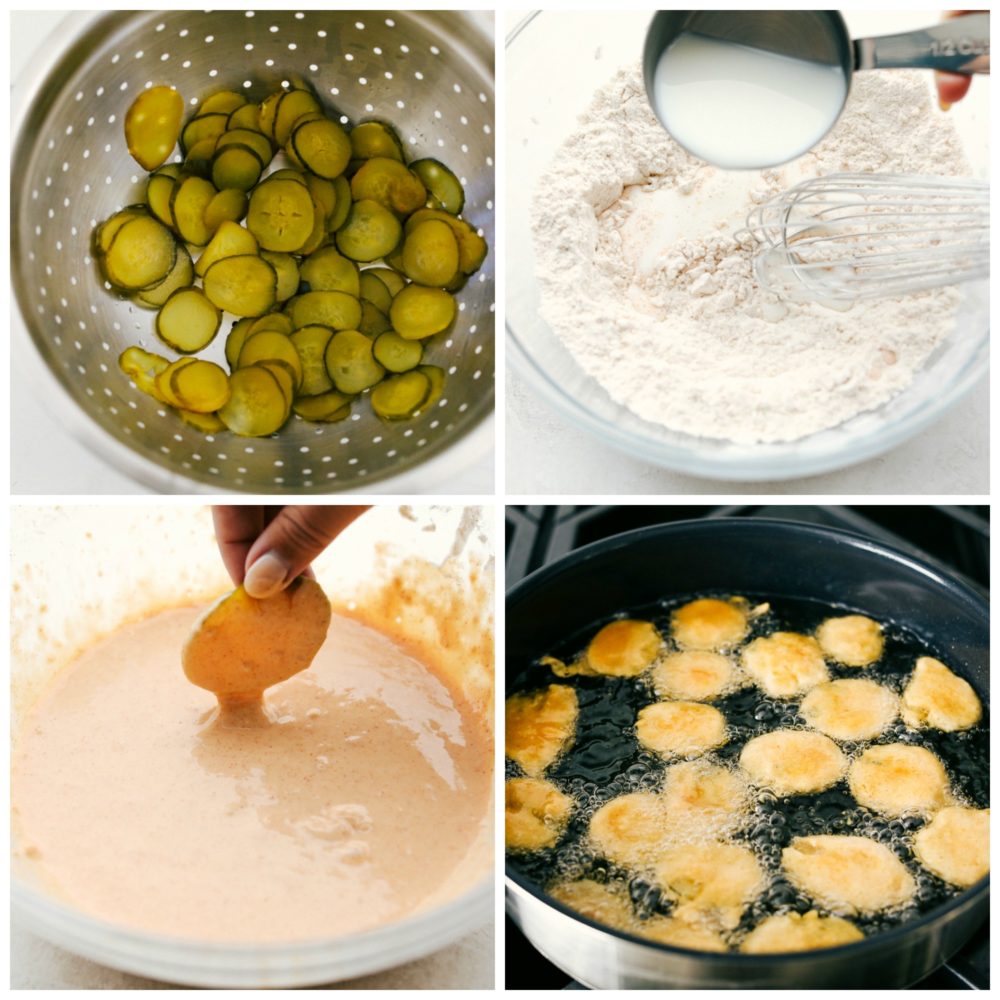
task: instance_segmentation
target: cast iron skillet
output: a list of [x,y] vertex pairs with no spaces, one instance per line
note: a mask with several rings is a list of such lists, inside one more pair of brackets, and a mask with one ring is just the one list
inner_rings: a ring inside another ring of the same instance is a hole
[[[628,608],[705,591],[746,592],[846,605],[905,627],[948,657],[950,666],[972,683],[988,713],[989,616],[987,602],[965,585],[900,552],[854,534],[790,522],[724,519],[673,523],[630,532],[586,546],[524,579],[506,595],[506,667],[509,680],[576,631]],[[687,988],[904,987],[918,982],[955,953],[988,915],[988,877],[955,898],[908,923],[848,946],[776,956],[705,953],[651,942],[600,926],[551,900],[507,864],[507,910],[537,950],[575,979],[592,988]]]

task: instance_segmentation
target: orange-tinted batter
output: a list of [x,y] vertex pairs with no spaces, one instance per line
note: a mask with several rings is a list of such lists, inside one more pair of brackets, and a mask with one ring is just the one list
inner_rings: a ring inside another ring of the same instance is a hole
[[120,630],[60,673],[23,723],[15,749],[12,792],[18,848],[56,895],[89,914],[129,927],[189,938],[239,942],[311,939],[355,932],[396,920],[467,887],[470,874],[488,872],[488,838],[482,835],[490,813],[490,740],[482,725],[436,676],[384,636],[347,618],[335,615],[326,641],[310,668],[266,692],[265,718],[243,728],[232,716],[220,725],[215,697],[184,679],[179,654],[200,610],[171,610]]

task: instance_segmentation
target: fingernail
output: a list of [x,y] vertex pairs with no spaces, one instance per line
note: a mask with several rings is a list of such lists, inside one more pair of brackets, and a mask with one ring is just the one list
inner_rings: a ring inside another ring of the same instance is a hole
[[939,106],[942,111],[947,112],[953,104],[942,99],[939,99]]
[[258,599],[265,599],[280,591],[288,575],[288,569],[284,562],[274,552],[267,552],[256,560],[247,572],[244,581],[244,588],[251,597]]

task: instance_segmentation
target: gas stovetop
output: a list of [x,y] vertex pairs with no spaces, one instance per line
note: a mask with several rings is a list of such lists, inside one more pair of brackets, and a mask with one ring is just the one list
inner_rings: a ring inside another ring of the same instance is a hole
[[[860,533],[902,550],[964,580],[982,593],[989,594],[989,508],[985,506],[879,506],[839,507],[762,505],[692,506],[674,505],[644,506],[508,506],[506,510],[506,583],[508,588],[533,571],[579,547],[616,534],[654,524],[700,518],[737,517],[763,517],[802,521]],[[506,922],[506,988],[511,989],[582,989],[565,974],[542,957],[508,918]],[[913,989],[989,989],[989,927],[988,920],[959,954]]]

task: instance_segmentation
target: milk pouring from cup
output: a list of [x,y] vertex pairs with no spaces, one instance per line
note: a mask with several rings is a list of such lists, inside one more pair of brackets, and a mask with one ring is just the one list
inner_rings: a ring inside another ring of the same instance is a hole
[[646,91],[658,119],[677,142],[695,156],[726,169],[757,169],[780,165],[804,153],[822,139],[834,125],[846,101],[854,71],[885,68],[927,68],[963,74],[989,73],[989,13],[979,13],[953,19],[923,30],[852,41],[840,13],[832,11],[658,11],[647,32],[643,59]]

